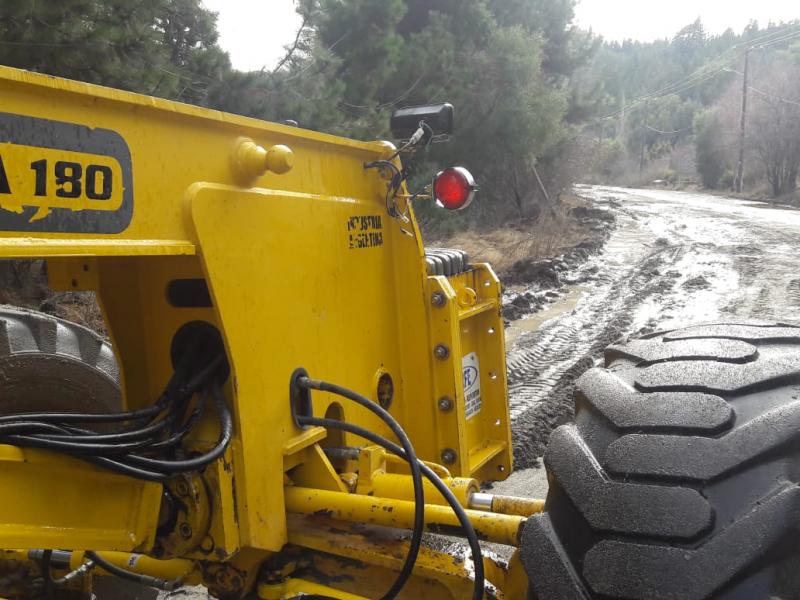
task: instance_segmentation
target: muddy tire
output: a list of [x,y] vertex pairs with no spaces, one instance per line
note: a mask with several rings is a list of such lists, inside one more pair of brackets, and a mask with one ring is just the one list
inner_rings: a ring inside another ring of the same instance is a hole
[[104,412],[119,410],[121,405],[118,368],[111,346],[99,336],[88,329],[42,313],[0,306],[0,414],[37,411]]
[[605,369],[592,369],[577,382],[575,423],[559,428],[552,434],[545,458],[550,484],[545,512],[527,521],[521,551],[534,598],[541,600],[583,598],[668,599],[800,599],[800,327],[751,323],[708,325],[655,334],[605,351]]

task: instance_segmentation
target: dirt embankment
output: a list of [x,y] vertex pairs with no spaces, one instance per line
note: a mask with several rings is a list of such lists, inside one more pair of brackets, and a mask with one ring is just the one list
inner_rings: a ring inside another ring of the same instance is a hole
[[567,287],[582,282],[578,270],[590,257],[600,252],[615,227],[616,219],[612,212],[594,207],[589,200],[576,196],[567,196],[554,214],[542,217],[537,222],[521,221],[510,223],[506,228],[485,232],[468,231],[434,242],[433,246],[458,248],[466,251],[473,262],[489,262],[500,277],[505,289],[503,313],[507,323],[537,313],[562,296]]
[[510,322],[537,313],[562,296],[567,287],[582,283],[583,278],[592,274],[584,271],[579,275],[579,269],[591,257],[600,252],[614,229],[616,222],[614,214],[609,211],[586,206],[572,208],[568,216],[573,226],[582,232],[581,240],[561,250],[559,254],[552,257],[529,257],[515,262],[505,275],[504,281],[507,287],[503,311],[505,319]]

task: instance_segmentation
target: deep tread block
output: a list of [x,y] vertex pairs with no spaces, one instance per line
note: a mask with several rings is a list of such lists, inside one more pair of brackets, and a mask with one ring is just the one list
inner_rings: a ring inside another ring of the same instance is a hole
[[605,465],[611,472],[628,475],[643,475],[707,481],[752,461],[797,438],[800,427],[800,401],[795,401],[756,418],[720,438],[656,435],[627,435],[610,444],[605,456]]
[[723,324],[700,325],[670,332],[664,336],[665,341],[710,338],[749,341],[776,342],[784,341],[789,342],[800,342],[800,327],[785,325],[749,324],[738,324],[730,323]]
[[564,600],[588,600],[590,596],[572,565],[566,552],[559,541],[548,515],[540,514],[527,519],[523,532],[520,545],[521,558],[531,581],[534,585],[539,598],[550,598]]
[[536,600],[559,600],[563,598],[641,599],[762,598],[800,599],[800,546],[797,542],[800,521],[800,328],[793,325],[748,322],[704,325],[653,334],[607,351],[607,369],[593,369],[577,382],[575,423],[553,433],[545,461],[552,482],[545,513],[530,520],[520,549]]
[[784,356],[777,356],[745,364],[736,364],[706,361],[679,361],[660,363],[639,369],[635,375],[636,388],[642,391],[694,391],[719,395],[732,394],[740,394],[760,388],[770,387],[795,379],[800,380],[800,353]]
[[624,358],[639,361],[639,367],[643,363],[651,364],[671,360],[715,360],[723,362],[744,363],[755,359],[758,352],[755,346],[744,341],[728,339],[706,339],[686,340],[664,343],[660,340],[635,340],[623,345],[610,346],[605,352],[605,360],[607,365],[620,358]]
[[729,425],[733,418],[733,412],[729,404],[721,397],[699,393],[665,393],[643,394],[637,392],[614,374],[603,369],[592,369],[582,376],[577,382],[576,396],[578,400],[590,404],[620,429],[681,429],[687,432],[699,431],[706,432],[716,431]]
[[584,565],[584,575],[595,592],[613,597],[649,599],[701,600],[710,596],[748,566],[752,564],[781,542],[797,535],[800,522],[800,488],[792,486],[755,507],[750,513],[728,526],[697,549],[635,544],[611,540],[601,541],[587,553]]
[[691,539],[712,524],[712,513],[709,503],[695,490],[680,487],[628,484],[609,480],[574,426],[564,426],[552,433],[545,459],[549,472],[553,475],[587,521],[596,530],[641,534],[662,538],[674,538]]
[[95,333],[83,327],[43,313],[19,308],[0,306],[0,382],[4,388],[0,399],[0,414],[45,410],[85,412],[115,411],[121,409],[121,396],[119,388],[119,370],[111,346]]

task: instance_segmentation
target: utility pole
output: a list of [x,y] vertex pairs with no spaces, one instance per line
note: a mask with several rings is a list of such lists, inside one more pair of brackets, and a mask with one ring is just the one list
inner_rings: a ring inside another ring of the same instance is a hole
[[742,107],[741,110],[740,136],[739,143],[739,157],[736,177],[734,184],[736,193],[742,193],[745,167],[745,145],[747,118],[748,92],[749,88],[749,65],[750,53],[752,48],[748,47],[745,51],[743,78]]
[[642,128],[641,150],[640,161],[640,183],[643,177],[643,172],[645,164],[646,150],[647,135],[649,111],[649,103],[646,102],[644,109],[644,118]]
[[626,103],[626,92],[623,88],[622,95],[622,105],[620,117],[619,134],[619,139],[624,143],[625,139],[626,119],[626,112],[627,108]]

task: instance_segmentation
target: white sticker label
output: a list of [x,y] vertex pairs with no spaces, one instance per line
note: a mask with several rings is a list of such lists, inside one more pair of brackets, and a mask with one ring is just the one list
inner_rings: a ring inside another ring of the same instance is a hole
[[466,418],[468,419],[475,416],[481,411],[482,405],[480,385],[480,373],[479,360],[477,354],[473,352],[464,356],[462,360],[462,368]]

